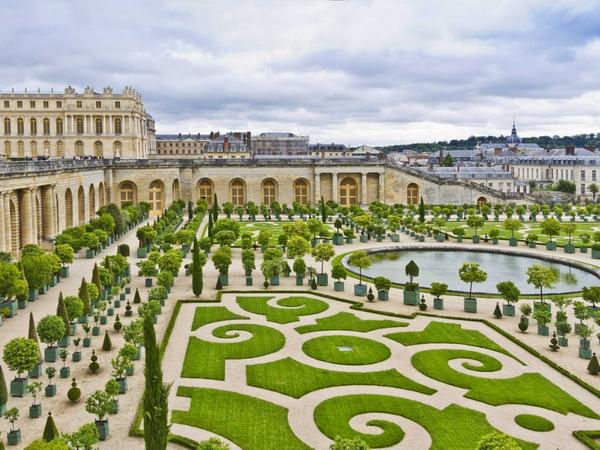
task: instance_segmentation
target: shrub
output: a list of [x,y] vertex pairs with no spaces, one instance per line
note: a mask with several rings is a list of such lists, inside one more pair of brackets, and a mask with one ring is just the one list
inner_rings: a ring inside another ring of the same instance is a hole
[[89,369],[92,373],[96,373],[99,369],[100,367],[98,363],[97,362],[98,358],[95,353],[95,350],[92,350],[92,356],[90,357],[91,361],[91,362],[88,367],[89,367]]
[[120,244],[118,247],[118,254],[119,254],[125,257],[129,257],[130,255],[130,249],[129,245],[125,244]]
[[67,395],[68,399],[72,402],[77,402],[79,399],[81,395],[81,390],[77,387],[77,383],[75,378],[72,379],[71,388],[68,390]]
[[523,450],[516,440],[505,434],[498,432],[492,432],[492,433],[485,435],[479,442],[476,450]]
[[110,351],[112,348],[112,343],[109,335],[107,330],[106,329],[102,346],[102,350],[105,351]]
[[60,435],[53,419],[50,411],[48,415],[43,434],[43,440],[47,442],[51,442],[55,439],[57,439]]

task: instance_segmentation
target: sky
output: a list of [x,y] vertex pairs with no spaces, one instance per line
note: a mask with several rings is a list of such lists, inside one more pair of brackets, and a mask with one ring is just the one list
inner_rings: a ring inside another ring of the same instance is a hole
[[118,91],[128,84],[141,92],[147,110],[156,120],[158,133],[226,131],[289,131],[311,137],[311,142],[380,145],[446,140],[476,135],[509,134],[514,116],[520,136],[563,135],[600,131],[600,1],[584,0],[411,0],[122,0],[116,1],[0,0],[0,90],[60,90],[69,85],[81,90],[89,85],[100,91],[107,85]]

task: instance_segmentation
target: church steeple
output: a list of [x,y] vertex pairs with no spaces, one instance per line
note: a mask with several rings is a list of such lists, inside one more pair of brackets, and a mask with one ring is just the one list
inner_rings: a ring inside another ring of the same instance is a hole
[[507,144],[510,146],[515,146],[521,143],[522,142],[520,137],[518,136],[516,128],[516,123],[514,117],[513,118],[513,122],[511,131],[511,135],[507,138]]

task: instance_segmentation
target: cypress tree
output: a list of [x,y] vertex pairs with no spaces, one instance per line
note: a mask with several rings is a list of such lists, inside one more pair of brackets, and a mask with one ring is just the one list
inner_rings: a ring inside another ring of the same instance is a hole
[[189,200],[187,205],[188,209],[188,218],[190,221],[193,217],[193,208],[191,200],[190,202]]
[[498,302],[497,302],[493,313],[494,317],[498,319],[502,318],[502,313],[500,308]]
[[59,294],[59,296],[56,315],[62,318],[65,325],[65,335],[63,336],[68,337],[70,334],[70,323],[67,311],[64,302],[62,292],[62,290]]
[[216,222],[218,219],[219,208],[218,205],[217,196],[215,192],[214,197],[212,212],[212,216],[213,222]]
[[207,233],[208,237],[212,238],[213,220],[213,215],[209,215],[207,230]]
[[588,372],[593,375],[596,375],[600,373],[600,366],[596,353],[593,353],[592,358],[591,358],[587,368]]
[[[35,323],[32,312],[30,312],[29,321],[29,323],[28,338],[36,343],[38,347],[39,360],[40,364],[42,361],[41,352],[39,349],[39,340],[36,329]],[[0,406],[2,403],[1,398],[0,400]],[[0,385],[0,389],[1,391],[1,387]]]
[[103,339],[102,350],[105,351],[110,351],[112,348],[112,343],[109,335],[107,330],[105,330],[104,341]]
[[58,430],[52,417],[51,412],[49,412],[44,429],[43,436],[43,441],[50,442],[60,436],[60,434]]
[[202,268],[200,264],[200,259],[199,246],[196,237],[194,237],[193,245],[192,266],[192,286],[193,294],[197,297],[201,295],[203,287],[202,278]]
[[136,291],[134,295],[133,303],[136,304],[142,303],[141,302],[141,298],[139,293],[139,289],[136,288]]
[[7,404],[8,398],[8,394],[6,382],[3,372],[2,366],[0,364],[0,407]]
[[221,278],[219,277],[218,276],[216,286],[216,290],[222,290],[223,286],[222,285]]
[[102,292],[102,287],[100,279],[99,270],[99,269],[96,262],[94,265],[92,277],[92,281],[96,286],[98,289],[98,293]]
[[420,223],[424,223],[425,221],[425,208],[422,196],[420,199],[419,210],[419,221]]
[[324,199],[322,195],[321,199],[321,203],[320,207],[321,217],[322,222],[325,223],[327,222],[327,217]]
[[170,385],[163,383],[162,372],[160,362],[160,356],[155,333],[154,326],[151,315],[149,314],[144,317],[143,327],[144,333],[145,361],[145,389],[143,398],[144,420],[144,432],[145,448],[152,450],[166,450],[167,442],[169,432],[168,417],[168,400]]
[[82,300],[84,307],[84,315],[88,315],[92,314],[92,309],[89,296],[89,292],[87,287],[87,283],[84,277],[82,280],[79,290],[78,297]]

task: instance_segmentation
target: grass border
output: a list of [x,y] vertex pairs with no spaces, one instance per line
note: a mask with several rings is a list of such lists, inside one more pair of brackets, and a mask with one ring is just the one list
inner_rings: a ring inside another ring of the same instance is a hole
[[579,430],[573,432],[572,435],[585,445],[592,450],[600,450],[600,445],[596,442],[600,437],[600,430]]

